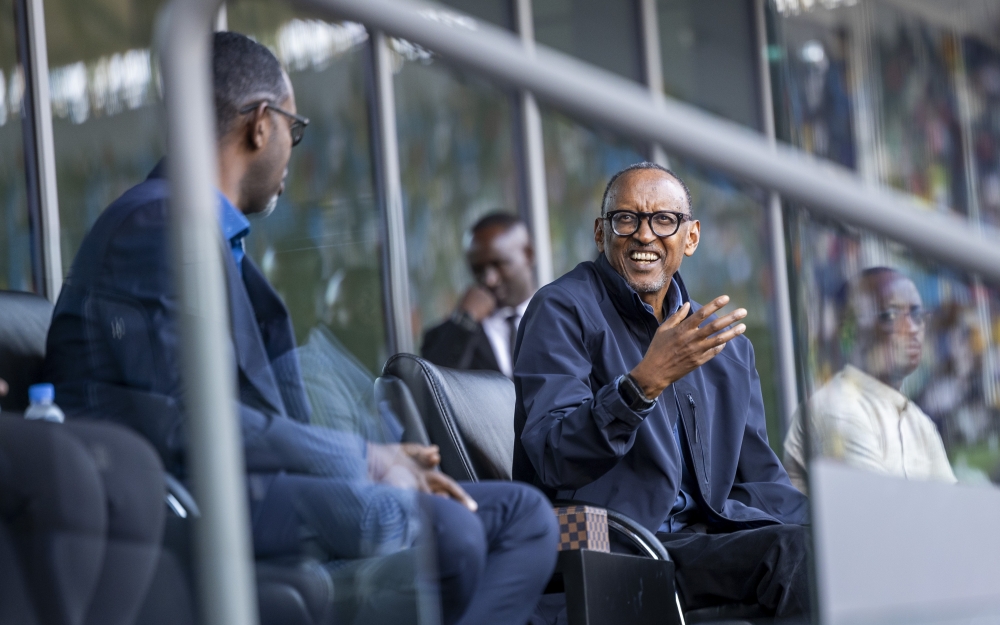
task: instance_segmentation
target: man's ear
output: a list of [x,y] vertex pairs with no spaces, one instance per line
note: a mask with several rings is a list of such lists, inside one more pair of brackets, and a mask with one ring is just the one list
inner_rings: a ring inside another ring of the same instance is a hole
[[694,219],[687,230],[684,252],[685,256],[691,257],[696,250],[700,241],[700,221]]
[[524,253],[527,261],[529,265],[534,265],[535,259],[535,254],[533,246],[530,242],[524,247]]
[[261,102],[248,116],[248,120],[246,128],[248,146],[253,152],[262,149],[266,144],[270,129],[267,122],[267,102]]
[[594,237],[598,252],[603,254],[604,250],[604,232],[603,227],[605,220],[601,217],[595,218],[594,229]]

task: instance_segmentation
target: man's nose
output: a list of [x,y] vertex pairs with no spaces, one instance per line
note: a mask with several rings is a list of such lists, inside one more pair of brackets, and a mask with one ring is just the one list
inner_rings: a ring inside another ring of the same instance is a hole
[[500,276],[498,271],[492,267],[488,267],[484,270],[482,279],[485,286],[490,287],[494,287],[498,285],[500,281]]
[[639,226],[635,233],[632,236],[640,242],[646,244],[653,242],[658,238],[652,230],[649,219],[640,217]]

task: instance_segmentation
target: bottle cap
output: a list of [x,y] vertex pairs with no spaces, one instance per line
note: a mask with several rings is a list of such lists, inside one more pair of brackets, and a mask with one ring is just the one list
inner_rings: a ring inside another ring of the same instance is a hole
[[29,400],[32,403],[50,403],[54,401],[55,393],[53,384],[47,383],[38,383],[30,386],[28,390]]

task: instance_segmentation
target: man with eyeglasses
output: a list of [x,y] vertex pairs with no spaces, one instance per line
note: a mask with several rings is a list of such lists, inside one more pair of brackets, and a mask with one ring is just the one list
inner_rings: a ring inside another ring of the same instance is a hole
[[[795,415],[784,443],[785,464],[793,483],[805,493],[808,485],[807,458],[823,457],[841,461],[849,465],[879,473],[911,479],[956,482],[940,434],[931,419],[901,392],[903,381],[920,365],[925,332],[925,314],[919,292],[912,281],[895,269],[884,267],[868,268],[847,283],[841,291],[841,318],[839,338],[845,349],[845,366],[817,391]],[[807,434],[804,421],[807,417],[809,425]],[[807,440],[811,454],[806,454]]]
[[761,615],[791,616],[808,613],[806,499],[792,484],[768,444],[761,390],[750,341],[743,337],[745,309],[717,314],[730,300],[724,295],[703,306],[690,299],[679,271],[683,258],[694,254],[700,242],[700,223],[692,217],[690,191],[675,174],[653,163],[638,163],[619,172],[608,182],[594,231],[598,255],[537,292],[523,317],[517,343],[514,376],[516,392],[514,478],[539,485],[553,499],[570,499],[605,506],[632,517],[663,541],[677,567],[677,585],[686,610],[733,604],[753,604]]
[[[238,381],[236,408],[242,439],[254,550],[258,557],[314,556],[333,565],[337,623],[415,623],[418,591],[438,592],[441,623],[525,623],[555,566],[558,526],[548,501],[535,489],[522,484],[489,481],[460,485],[438,470],[438,448],[409,444],[377,444],[354,434],[311,425],[312,408],[306,394],[289,311],[243,248],[252,216],[270,213],[282,191],[293,146],[301,140],[308,120],[297,114],[292,84],[277,58],[265,47],[240,34],[227,32],[213,35],[213,79],[217,131],[219,240],[232,333],[232,362]],[[45,378],[56,384],[59,402],[69,418],[100,418],[124,423],[144,435],[158,450],[166,468],[182,481],[187,477],[183,382],[177,347],[177,302],[171,277],[168,243],[169,187],[160,166],[147,180],[132,188],[104,211],[81,245],[56,306],[47,342]],[[432,553],[430,567],[416,562]]]

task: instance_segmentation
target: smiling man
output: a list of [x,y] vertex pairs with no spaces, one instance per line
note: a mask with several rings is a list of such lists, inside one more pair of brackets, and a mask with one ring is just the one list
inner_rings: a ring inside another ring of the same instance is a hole
[[692,217],[690,193],[676,174],[651,163],[638,163],[618,173],[608,183],[595,229],[598,260],[585,263],[537,292],[525,313],[518,338],[514,374],[516,393],[514,477],[541,486],[550,497],[591,502],[629,515],[658,536],[676,561],[678,586],[687,610],[726,604],[755,604],[766,615],[788,616],[807,613],[806,500],[792,485],[767,441],[763,405],[752,345],[743,335],[743,308],[720,317],[715,314],[730,301],[724,294],[703,307],[690,299],[679,271],[683,259],[694,254],[700,242],[700,223]]
[[[812,456],[835,459],[856,467],[909,479],[928,479],[953,483],[957,481],[948,460],[940,434],[931,419],[901,392],[903,381],[920,365],[925,329],[925,317],[921,298],[914,283],[895,269],[876,266],[864,271],[845,286],[842,299],[841,343],[847,346],[846,366],[811,397],[807,407]],[[805,493],[807,489],[804,416],[801,409],[795,415],[784,444],[785,463],[794,484]]]

